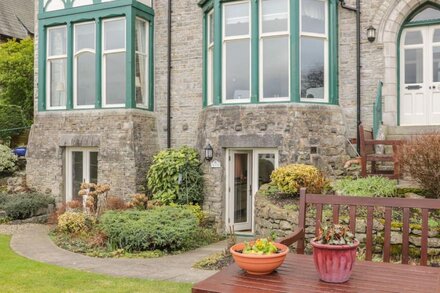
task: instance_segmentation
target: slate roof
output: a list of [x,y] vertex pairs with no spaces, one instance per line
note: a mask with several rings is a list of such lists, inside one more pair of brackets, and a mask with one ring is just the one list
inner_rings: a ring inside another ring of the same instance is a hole
[[0,0],[0,36],[9,37],[20,39],[27,37],[29,33],[34,34],[34,0]]

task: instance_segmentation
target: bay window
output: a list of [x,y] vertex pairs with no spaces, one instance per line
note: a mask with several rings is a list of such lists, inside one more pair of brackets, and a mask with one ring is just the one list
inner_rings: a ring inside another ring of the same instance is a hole
[[330,0],[272,0],[238,1],[202,0],[199,4],[205,12],[204,24],[205,28],[204,79],[205,83],[204,92],[205,106],[235,103],[309,102],[336,104],[338,99],[337,70],[337,9],[338,1]]
[[47,83],[47,105],[49,109],[65,109],[66,105],[67,81],[67,33],[66,26],[60,26],[58,27],[52,27],[47,30],[48,39],[47,49],[48,47],[47,58],[47,77],[46,75]]
[[138,107],[148,107],[148,98],[149,94],[148,89],[149,76],[148,55],[148,38],[147,38],[149,29],[147,21],[138,18],[136,21],[136,45],[135,78],[135,82],[136,88],[135,93],[136,99],[136,103]]

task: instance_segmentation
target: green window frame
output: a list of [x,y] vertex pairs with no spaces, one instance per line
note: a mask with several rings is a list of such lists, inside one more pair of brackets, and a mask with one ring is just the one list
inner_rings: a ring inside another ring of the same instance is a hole
[[[108,108],[103,106],[103,79],[104,75],[103,68],[103,23],[109,19],[125,18],[125,62],[126,66],[125,77],[126,86],[123,104],[116,108],[136,108],[150,111],[154,111],[154,10],[142,3],[134,0],[116,0],[112,2],[101,2],[101,0],[94,0],[92,5],[72,7],[72,0],[67,0],[65,9],[52,11],[44,11],[44,0],[39,0],[39,19],[38,66],[39,73],[38,78],[38,111],[63,111]],[[94,105],[87,107],[75,107],[74,77],[75,71],[74,28],[75,24],[90,23],[95,23],[95,46],[94,50],[95,56],[95,91],[96,97]],[[50,90],[47,79],[48,35],[48,30],[57,27],[66,27],[67,51],[65,56],[55,56],[54,58],[66,58],[66,105],[62,107],[50,107],[47,103],[47,95]],[[149,99],[141,105],[136,103],[136,95],[139,85],[136,81],[136,19],[148,22],[146,39],[147,43],[143,53],[147,57],[146,67],[145,96]],[[108,107],[113,109],[116,107]]]
[[[301,79],[300,75],[301,65],[300,49],[301,45],[301,5],[299,0],[288,0],[289,9],[288,26],[288,31],[279,33],[289,36],[289,98],[271,99],[262,97],[261,50],[261,43],[262,35],[260,34],[261,0],[246,0],[250,7],[250,60],[250,98],[244,102],[235,102],[231,104],[253,104],[282,103],[291,102],[295,103],[338,104],[338,0],[326,0],[326,16],[325,63],[327,67],[325,71],[325,81],[326,87],[325,100],[301,99]],[[232,3],[247,2],[242,0],[200,0],[199,5],[204,12],[203,21],[203,107],[228,104],[224,102],[224,86],[223,82],[224,76],[223,66],[224,61],[223,36],[223,29],[224,6]],[[209,21],[212,14],[214,21]],[[208,76],[212,76],[212,81],[209,80]],[[317,34],[312,37],[322,37]]]

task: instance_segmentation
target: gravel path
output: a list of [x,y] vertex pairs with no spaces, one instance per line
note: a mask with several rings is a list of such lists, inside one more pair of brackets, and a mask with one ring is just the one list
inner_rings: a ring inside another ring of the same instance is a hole
[[191,268],[194,263],[204,257],[223,250],[226,246],[226,242],[224,241],[192,251],[183,254],[152,259],[110,259],[95,258],[73,253],[62,249],[58,247],[53,243],[48,235],[49,227],[44,225],[32,224],[24,224],[20,225],[0,225],[0,234],[12,235],[11,248],[18,254],[33,260],[68,268],[78,269],[90,272],[125,277],[165,280],[181,282],[197,282],[205,279],[216,272],[195,269]]

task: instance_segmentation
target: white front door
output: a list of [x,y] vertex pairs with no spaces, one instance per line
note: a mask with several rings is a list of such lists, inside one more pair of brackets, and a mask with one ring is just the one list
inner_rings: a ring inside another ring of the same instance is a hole
[[440,26],[425,26],[423,27],[411,28],[403,30],[401,41],[401,58],[400,62],[401,66],[400,87],[401,91],[400,96],[400,123],[402,126],[421,125],[440,125]]
[[66,152],[66,202],[77,200],[81,201],[83,199],[77,195],[83,182],[93,183],[97,183],[98,179],[98,153],[96,149],[92,148],[68,148]]
[[228,150],[227,163],[228,163],[227,172],[227,208],[226,217],[227,215],[226,228],[228,232],[229,226],[233,226],[235,231],[246,231],[253,232],[254,212],[254,197],[256,193],[262,185],[270,182],[270,176],[273,170],[278,167],[278,151],[275,149],[254,149],[252,150]]

